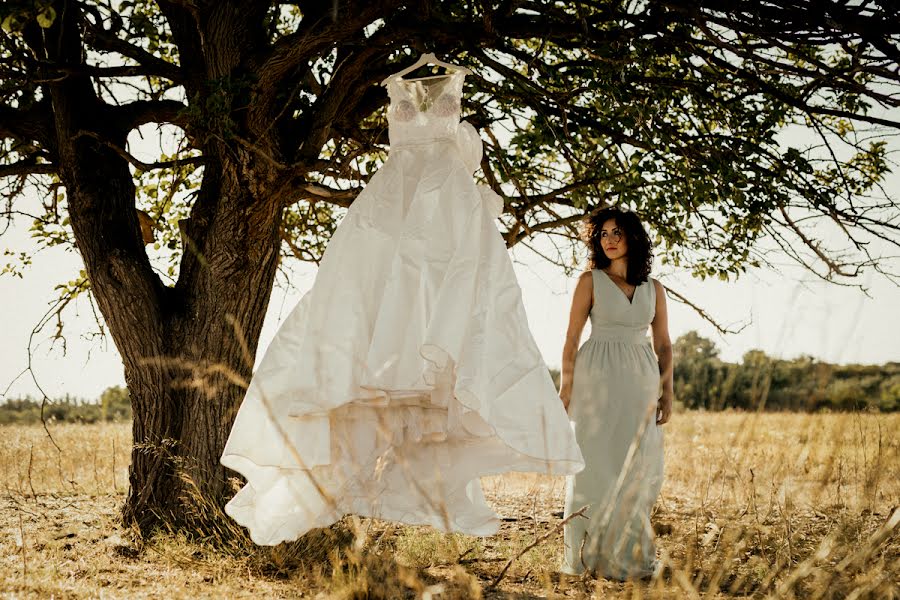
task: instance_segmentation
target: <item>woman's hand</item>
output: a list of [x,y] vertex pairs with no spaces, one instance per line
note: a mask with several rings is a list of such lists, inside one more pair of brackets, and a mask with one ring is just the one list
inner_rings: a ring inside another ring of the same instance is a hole
[[658,359],[662,394],[658,401],[656,423],[660,425],[667,423],[671,416],[674,397],[674,370],[673,349],[668,330],[668,320],[665,289],[659,281],[653,279],[652,282],[656,289],[656,306],[654,318],[651,323],[654,349]]
[[671,416],[674,396],[673,391],[664,390],[663,393],[658,402],[657,413],[657,417],[656,421],[657,425],[662,425],[668,422]]

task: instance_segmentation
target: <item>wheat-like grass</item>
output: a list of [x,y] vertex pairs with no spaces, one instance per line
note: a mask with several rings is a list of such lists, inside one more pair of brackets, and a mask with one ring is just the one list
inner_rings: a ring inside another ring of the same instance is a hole
[[[19,597],[296,597],[302,593],[329,598],[455,598],[502,597],[509,593],[535,596],[627,598],[897,598],[900,573],[900,414],[837,414],[684,413],[666,427],[666,481],[653,518],[666,573],[656,581],[627,583],[560,577],[557,572],[562,549],[562,533],[553,533],[562,507],[563,479],[533,474],[512,474],[483,480],[486,495],[505,519],[499,534],[484,539],[365,519],[346,518],[331,529],[314,531],[298,541],[273,548],[256,548],[223,521],[222,539],[192,539],[180,533],[162,532],[144,541],[118,526],[118,510],[126,492],[130,434],[126,424],[50,425],[61,452],[56,450],[41,427],[0,427],[0,592]],[[516,557],[496,591],[485,591],[509,560]],[[200,511],[221,511],[195,497]],[[546,536],[543,541],[520,556],[521,551]]]

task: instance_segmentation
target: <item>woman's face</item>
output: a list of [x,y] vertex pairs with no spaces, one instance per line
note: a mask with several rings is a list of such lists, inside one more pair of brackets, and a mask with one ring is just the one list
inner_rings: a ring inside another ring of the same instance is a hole
[[612,261],[619,258],[625,257],[627,253],[627,242],[625,234],[619,227],[614,219],[610,219],[602,224],[600,236],[600,242],[603,250],[608,259]]

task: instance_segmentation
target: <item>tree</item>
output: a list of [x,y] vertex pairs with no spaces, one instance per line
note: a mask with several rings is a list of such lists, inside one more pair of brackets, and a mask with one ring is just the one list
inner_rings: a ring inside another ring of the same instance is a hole
[[[0,93],[0,165],[8,219],[28,218],[41,245],[71,245],[84,260],[85,272],[63,287],[56,314],[77,294],[89,293],[122,356],[133,409],[135,442],[124,519],[147,530],[161,519],[186,523],[194,514],[183,490],[187,478],[214,504],[228,494],[227,474],[217,461],[253,363],[255,347],[281,257],[317,262],[338,219],[386,155],[385,93],[376,83],[426,49],[471,67],[465,111],[487,141],[481,176],[506,200],[500,227],[508,245],[529,244],[539,232],[560,245],[555,260],[570,270],[580,216],[612,203],[633,207],[650,226],[668,261],[690,267],[696,276],[734,277],[752,265],[765,263],[772,243],[825,278],[852,278],[867,268],[886,269],[868,241],[897,246],[897,205],[878,188],[887,170],[885,142],[865,131],[874,126],[896,130],[900,123],[869,108],[897,108],[898,12],[887,3],[850,6],[842,2],[733,3],[733,13],[679,0],[663,3],[504,1],[492,2],[397,0],[310,2],[138,0],[104,3],[81,0],[22,0],[4,3]],[[807,128],[822,140],[819,148],[780,146],[777,135],[791,125]],[[135,157],[136,131],[164,141],[165,151],[149,161]],[[847,244],[836,248],[820,243],[824,222],[841,232]],[[18,254],[5,270],[19,275],[29,256]]]
[[99,399],[101,415],[101,419],[105,421],[126,420],[131,418],[131,405],[128,391],[120,386],[112,386],[103,391]]
[[678,338],[674,344],[675,384],[679,399],[686,407],[694,409],[698,408],[715,410],[723,407],[726,391],[722,387],[725,370],[714,342],[701,336],[695,331],[689,331]]
[[878,397],[878,407],[884,412],[900,410],[900,374],[895,374],[888,378],[884,379],[881,383],[880,388],[880,393]]

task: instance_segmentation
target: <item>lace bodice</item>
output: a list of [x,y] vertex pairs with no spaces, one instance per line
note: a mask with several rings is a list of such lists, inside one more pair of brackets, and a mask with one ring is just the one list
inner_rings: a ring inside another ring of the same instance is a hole
[[[448,146],[434,142],[445,141],[452,142],[457,154],[471,174],[479,168],[483,153],[483,145],[478,133],[470,123],[460,120],[462,91],[465,73],[460,70],[443,77],[408,81],[398,77],[389,80],[387,87],[390,99],[388,111],[389,133],[391,151],[412,147],[420,151],[422,146],[431,146],[445,152]],[[503,200],[488,186],[478,185],[478,190],[490,214],[496,218],[502,213]]]
[[445,138],[453,138],[456,134],[460,119],[460,105],[464,76],[463,71],[455,71],[447,76],[409,81],[396,77],[390,80],[387,85],[390,102],[388,113],[390,143],[392,148],[409,144],[419,144]]

